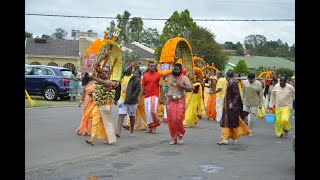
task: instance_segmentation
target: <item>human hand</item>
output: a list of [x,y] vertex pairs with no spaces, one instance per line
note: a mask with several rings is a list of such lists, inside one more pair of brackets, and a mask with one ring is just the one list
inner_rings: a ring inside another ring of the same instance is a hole
[[89,78],[92,78],[93,77],[93,73],[91,71],[88,75]]
[[80,99],[79,104],[78,106],[81,107],[82,101]]

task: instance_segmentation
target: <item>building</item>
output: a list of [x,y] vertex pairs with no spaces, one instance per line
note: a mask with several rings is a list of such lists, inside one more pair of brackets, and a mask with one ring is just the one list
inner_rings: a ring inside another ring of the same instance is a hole
[[40,38],[27,38],[25,44],[25,64],[45,65],[65,67],[71,70],[78,68],[80,66],[79,45],[79,40],[70,40],[54,39],[48,38],[50,39]]
[[73,36],[74,40],[78,40],[79,38],[83,36],[94,39],[98,38],[98,33],[96,33],[91,30],[90,30],[86,32],[82,32],[79,30],[72,30],[71,35],[72,38]]
[[[42,38],[27,38],[26,41],[25,60],[25,64],[32,64],[47,65],[65,67],[71,69],[75,69],[79,70],[82,65],[82,60],[83,56],[86,52],[87,48],[97,39],[86,36],[80,36],[79,39],[75,40],[46,39]],[[154,50],[148,47],[137,42],[132,42],[131,44],[123,44],[122,51],[130,51],[128,52],[136,51],[139,55],[140,58],[139,63],[142,69],[143,68],[147,67],[148,62],[154,59]]]
[[[154,53],[156,51],[144,45],[137,42],[133,42],[129,44],[124,44],[123,47],[129,49],[129,50],[138,52],[140,59],[139,64],[140,62],[140,67],[143,69],[147,67],[148,63],[148,62],[153,61],[155,60]],[[125,50],[124,48],[123,50]]]

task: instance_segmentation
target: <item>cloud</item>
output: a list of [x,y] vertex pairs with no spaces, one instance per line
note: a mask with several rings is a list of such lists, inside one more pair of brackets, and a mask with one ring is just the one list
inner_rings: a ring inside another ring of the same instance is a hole
[[[26,13],[60,14],[69,15],[103,16],[114,17],[118,14],[122,14],[126,9],[130,12],[132,17],[161,18],[168,18],[176,11],[180,12],[188,8],[192,18],[197,19],[285,19],[294,19],[294,11],[295,5],[293,0],[282,1],[272,0],[257,0],[253,1],[245,0],[240,1],[236,0],[215,1],[211,0],[184,1],[160,0],[136,0],[132,1],[124,0],[113,1],[99,0],[92,1],[84,0],[48,0],[44,1],[40,0],[26,0]],[[295,22],[216,22],[208,22],[198,21],[197,24],[210,29],[216,36],[216,40],[220,43],[224,43],[225,41],[242,42],[247,35],[254,34],[262,34],[269,40],[275,40],[280,39],[290,45],[295,42]],[[91,29],[101,37],[106,27],[110,25],[111,19],[95,19],[73,18],[46,17],[40,16],[25,16],[25,25],[26,31],[33,33],[35,36],[45,34],[51,35],[55,29],[60,27],[67,31],[70,38],[72,28],[84,31]],[[166,21],[150,21],[144,20],[144,28],[157,28],[160,34]]]

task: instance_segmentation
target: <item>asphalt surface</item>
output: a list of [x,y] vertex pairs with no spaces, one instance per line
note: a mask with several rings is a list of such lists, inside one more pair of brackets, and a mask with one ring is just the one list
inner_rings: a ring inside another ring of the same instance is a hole
[[[294,155],[292,148],[292,138],[294,134],[295,119],[290,119],[292,129],[289,133],[289,137],[280,139],[275,136],[273,125],[267,124],[261,119],[256,120],[254,137],[240,137],[238,145],[217,145],[216,142],[220,140],[220,128],[218,124],[204,119],[200,120],[197,127],[186,129],[184,144],[180,145],[169,145],[170,136],[166,122],[162,123],[155,135],[136,130],[136,137],[128,137],[128,130],[122,129],[122,137],[113,145],[106,145],[101,141],[97,140],[95,146],[91,146],[85,143],[85,139],[90,137],[76,136],[76,130],[80,124],[81,108],[77,107],[26,109],[25,146],[25,179],[43,180],[60,179],[65,180],[108,179],[123,180],[127,179],[134,180],[200,180],[204,179],[227,180],[295,180]],[[115,124],[117,120],[117,108],[114,107],[113,117]]]

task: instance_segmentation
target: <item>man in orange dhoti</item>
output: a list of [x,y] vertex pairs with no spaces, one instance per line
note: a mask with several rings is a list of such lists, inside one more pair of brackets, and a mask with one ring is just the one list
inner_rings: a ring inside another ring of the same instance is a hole
[[184,76],[182,72],[182,65],[180,64],[175,64],[173,68],[172,74],[167,78],[170,78],[172,83],[169,86],[168,95],[167,93],[168,98],[166,106],[168,125],[169,130],[172,140],[172,142],[168,143],[171,145],[179,143],[183,143],[183,137],[185,133],[185,130],[183,124],[184,117],[185,113],[186,105],[185,95],[185,91],[191,92],[193,90],[193,86],[192,86],[190,81],[187,76]]

